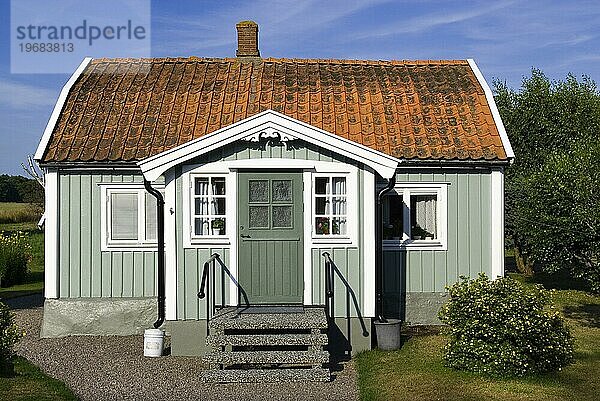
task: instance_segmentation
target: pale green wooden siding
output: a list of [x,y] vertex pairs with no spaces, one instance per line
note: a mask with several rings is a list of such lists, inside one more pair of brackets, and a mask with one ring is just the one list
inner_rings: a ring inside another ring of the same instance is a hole
[[[199,301],[196,295],[200,285],[202,265],[213,251],[225,256],[225,265],[229,264],[229,253],[227,248],[216,248],[184,249],[182,231],[178,229],[177,237],[178,282],[177,319],[200,319],[205,317],[205,301]],[[234,143],[189,162],[189,164],[200,164],[224,160],[243,160],[255,158],[281,158],[336,162],[351,164],[360,167],[355,161],[336,155],[329,151],[300,141],[293,141],[289,150],[284,146],[267,146],[263,149],[251,143],[244,142]],[[312,258],[313,304],[324,304],[324,287],[323,280],[324,274],[323,269],[322,252],[327,251],[331,253],[338,267],[343,273],[355,292],[360,305],[362,305],[362,252],[360,246],[352,248],[322,248],[312,250]],[[182,196],[187,196],[188,192],[183,187],[180,168],[176,168],[177,179],[176,184],[177,204],[176,226],[189,230],[189,222],[183,222],[183,201]],[[337,314],[345,316],[345,296],[340,281],[336,280],[337,297],[335,301]],[[359,212],[359,221],[362,217],[363,194],[360,190],[357,208]],[[363,178],[362,170],[359,169],[359,188],[362,188]],[[357,243],[362,244],[362,232]],[[226,285],[226,295],[230,287]],[[221,297],[217,293],[217,301]],[[221,285],[216,284],[218,290]]]
[[149,297],[157,295],[155,282],[157,257],[155,251],[121,251],[101,252],[101,209],[105,205],[101,200],[100,183],[127,182],[143,183],[141,175],[123,174],[77,173],[61,173],[59,180],[59,197],[60,201],[59,220],[59,285],[61,298],[96,297]]
[[397,251],[385,250],[384,255],[384,289],[386,304],[386,310],[390,315],[404,309],[403,292],[444,292],[445,286],[456,282],[459,276],[473,277],[482,271],[491,276],[491,174],[485,170],[461,171],[456,170],[451,172],[438,171],[430,173],[397,173],[397,183],[408,182],[449,182],[447,203],[448,223],[448,251]]

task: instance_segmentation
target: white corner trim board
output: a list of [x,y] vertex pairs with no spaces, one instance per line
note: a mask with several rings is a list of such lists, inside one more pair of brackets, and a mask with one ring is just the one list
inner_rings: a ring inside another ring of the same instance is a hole
[[363,315],[367,317],[375,317],[375,311],[376,288],[375,283],[375,260],[376,248],[375,239],[375,175],[373,171],[365,168],[364,173],[363,193],[364,195],[363,218],[363,289],[362,293],[363,301]]
[[491,260],[491,278],[494,279],[504,276],[504,187],[504,176],[503,169],[499,168],[492,170],[491,175]]
[[58,173],[55,171],[45,171],[45,210],[44,214],[46,218],[44,230],[45,239],[44,252],[45,256],[44,268],[45,284],[44,282],[45,292],[45,299],[58,298],[59,293],[58,282]]
[[50,140],[51,136],[64,105],[67,97],[72,87],[93,58],[89,57],[85,57],[82,62],[63,87],[47,124],[40,142],[34,155],[34,159],[38,161],[42,159]]
[[177,271],[176,226],[176,175],[174,169],[171,169],[165,173],[165,204],[164,208],[165,232],[165,286],[166,320],[177,320]]
[[264,131],[271,135],[276,132],[283,137],[303,140],[365,164],[372,168],[385,178],[389,178],[393,175],[400,160],[388,155],[320,129],[272,110],[268,110],[179,146],[138,162],[140,168],[147,180],[154,181],[165,171],[174,166],[185,162],[236,141],[248,138],[251,140]]
[[483,89],[500,136],[502,141],[502,143],[508,159],[514,159],[515,155],[511,145],[494,99],[493,94],[483,75],[473,59],[466,59]]

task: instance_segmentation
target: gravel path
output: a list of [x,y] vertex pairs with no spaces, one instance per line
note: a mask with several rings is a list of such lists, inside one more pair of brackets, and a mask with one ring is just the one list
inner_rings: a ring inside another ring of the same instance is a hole
[[251,384],[205,384],[200,382],[197,374],[201,367],[200,358],[167,356],[159,358],[143,358],[143,336],[115,337],[81,336],[47,339],[39,339],[39,333],[43,310],[39,307],[26,308],[20,305],[14,310],[17,324],[26,331],[26,335],[15,348],[18,353],[42,368],[46,373],[64,382],[83,400],[345,400],[358,400],[358,394],[355,369],[352,362],[344,363],[341,371],[333,372],[333,380],[328,383],[273,383]]

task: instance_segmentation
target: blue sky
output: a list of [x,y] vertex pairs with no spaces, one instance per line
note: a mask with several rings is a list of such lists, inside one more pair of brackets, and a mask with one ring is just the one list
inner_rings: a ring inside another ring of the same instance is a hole
[[[287,0],[243,1],[151,1],[151,56],[182,56],[233,57],[236,49],[235,22],[247,19],[255,20],[260,25],[260,50],[263,57],[383,59],[457,59],[474,58],[487,80],[500,79],[515,88],[519,87],[522,77],[529,74],[532,67],[542,69],[551,79],[563,79],[569,71],[579,77],[584,73],[600,83],[600,4],[597,0],[581,1],[524,0],[490,1],[409,0],[403,1],[368,0],[363,1],[341,0],[313,1]],[[65,74],[10,74],[10,1],[0,0],[0,173],[21,174],[20,163],[35,150],[61,88],[69,76]]]

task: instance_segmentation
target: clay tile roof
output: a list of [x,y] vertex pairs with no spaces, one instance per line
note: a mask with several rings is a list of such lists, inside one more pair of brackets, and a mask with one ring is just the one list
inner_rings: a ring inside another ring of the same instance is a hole
[[484,160],[506,160],[507,156],[483,90],[467,61],[458,60],[390,61],[267,59],[216,59],[191,57],[187,58],[123,59],[97,59],[90,62],[71,89],[57,122],[43,158],[43,162],[78,161],[137,161],[159,153],[232,124],[267,109],[271,109],[332,133],[396,157],[409,159]]

